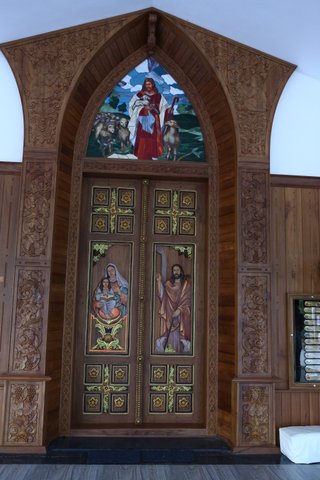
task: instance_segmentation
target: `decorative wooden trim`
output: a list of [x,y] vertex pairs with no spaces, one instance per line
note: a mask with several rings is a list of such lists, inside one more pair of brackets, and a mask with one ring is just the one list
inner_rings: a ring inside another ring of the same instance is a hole
[[141,424],[142,419],[143,377],[143,368],[144,350],[143,337],[145,314],[146,309],[145,306],[146,280],[145,276],[146,258],[146,242],[147,226],[148,208],[149,186],[149,179],[142,179],[142,190],[141,194],[142,200],[141,223],[140,232],[139,253],[138,296],[138,306],[137,329],[137,340],[136,363],[136,389],[135,424],[137,425]]
[[60,434],[68,434],[70,430],[72,387],[70,380],[72,377],[73,369],[72,358],[73,358],[75,319],[76,291],[72,286],[76,284],[77,278],[77,266],[80,220],[80,209],[77,207],[80,205],[82,188],[82,163],[75,159],[72,171],[70,203],[70,211],[68,237],[68,254],[66,270],[65,290],[68,295],[68,302],[65,302],[64,309],[64,327],[62,355],[61,380],[60,403],[61,407],[59,419],[59,428]]
[[18,382],[21,381],[34,382],[32,381],[39,382],[46,382],[51,380],[51,377],[42,375],[32,374],[13,374],[7,373],[9,374],[1,374],[0,376],[0,380],[3,381],[14,381]]
[[148,19],[148,34],[147,43],[148,55],[152,56],[154,53],[156,45],[156,29],[158,17],[156,13],[150,13]]
[[116,161],[107,159],[86,159],[83,160],[83,173],[104,173],[106,174],[111,173],[114,175],[123,175],[123,172],[148,175],[148,177],[163,175],[167,175],[179,177],[183,176],[190,178],[207,178],[210,167],[207,165],[188,165],[181,163],[178,165],[172,162],[160,161],[145,161],[141,162],[120,160]]
[[9,174],[17,174],[21,175],[23,163],[7,162],[0,162],[0,175]]
[[[104,430],[98,429],[86,429],[71,429],[69,433],[72,436],[77,437],[90,436],[109,435],[112,437],[141,437],[142,433],[141,428],[124,429],[122,428],[110,428]],[[145,438],[160,437],[177,437],[182,438],[191,437],[202,437],[208,435],[207,429],[200,429],[185,428],[181,429],[170,428],[170,434],[168,434],[168,429],[162,428],[148,428],[143,430],[143,435]]]
[[300,176],[278,175],[270,175],[270,187],[300,187],[315,188],[320,189],[320,177],[304,177]]
[[218,268],[218,251],[217,247],[218,243],[218,168],[214,166],[211,170],[208,181],[208,217],[210,220],[208,223],[208,258],[209,262],[208,269],[208,295],[207,316],[208,320],[207,327],[207,353],[208,351],[207,360],[207,425],[208,435],[216,434],[217,430],[218,400],[218,327],[218,281],[219,277]]

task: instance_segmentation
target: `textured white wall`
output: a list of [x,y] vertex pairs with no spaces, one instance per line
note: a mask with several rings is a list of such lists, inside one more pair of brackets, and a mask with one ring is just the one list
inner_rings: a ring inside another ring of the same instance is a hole
[[273,123],[271,135],[270,170],[271,174],[282,174],[304,176],[320,176],[320,81],[295,71],[289,80],[282,94],[278,104]]
[[12,71],[6,59],[0,50],[0,161],[18,162],[22,162],[23,156],[24,128],[23,111],[19,91]]

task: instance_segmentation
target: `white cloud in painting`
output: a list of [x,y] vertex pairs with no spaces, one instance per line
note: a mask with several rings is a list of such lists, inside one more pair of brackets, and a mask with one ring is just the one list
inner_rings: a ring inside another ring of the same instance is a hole
[[131,82],[130,84],[131,78],[131,76],[127,75],[119,82],[119,85],[124,89],[131,89],[132,87]]
[[135,68],[136,71],[140,73],[144,73],[149,71],[148,67],[148,63],[146,59],[145,61],[144,61]]
[[140,84],[138,85],[137,85],[131,88],[131,92],[141,91],[140,90],[142,89],[142,85]]
[[176,84],[176,82],[171,75],[167,74],[162,74],[164,75],[161,75],[167,85],[171,85]]
[[185,93],[181,90],[173,87],[170,87],[170,93],[173,95],[181,95]]

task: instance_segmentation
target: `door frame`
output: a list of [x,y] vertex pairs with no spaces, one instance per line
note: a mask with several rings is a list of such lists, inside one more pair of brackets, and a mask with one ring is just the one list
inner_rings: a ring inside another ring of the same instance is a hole
[[217,433],[218,397],[218,218],[218,159],[214,130],[205,105],[197,91],[180,69],[163,54],[159,55],[159,61],[174,75],[185,90],[197,114],[204,136],[206,156],[206,163],[158,161],[146,161],[118,160],[98,158],[86,159],[85,154],[87,142],[95,114],[105,97],[105,93],[111,90],[116,81],[146,57],[143,49],[137,51],[113,70],[98,87],[88,102],[77,131],[72,169],[70,202],[68,248],[65,289],[64,327],[59,429],[61,435],[151,435],[168,435],[168,430],[142,430],[138,428],[134,431],[122,430],[93,430],[87,431],[71,429],[71,412],[72,386],[70,380],[73,373],[73,353],[76,316],[75,312],[78,252],[79,244],[80,210],[83,176],[89,175],[108,176],[135,176],[161,179],[165,178],[186,180],[191,179],[206,179],[208,184],[208,197],[207,201],[208,223],[207,233],[208,251],[207,300],[208,323],[207,342],[205,356],[207,363],[207,380],[206,425],[204,429],[170,429],[170,434],[178,436],[194,436],[213,435]]

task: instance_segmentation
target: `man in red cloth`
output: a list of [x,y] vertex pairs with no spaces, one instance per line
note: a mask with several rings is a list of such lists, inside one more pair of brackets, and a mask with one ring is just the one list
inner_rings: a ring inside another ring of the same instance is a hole
[[164,122],[166,110],[170,107],[163,95],[159,93],[154,81],[152,78],[146,78],[142,87],[142,90],[133,96],[129,104],[129,108],[130,120],[128,126],[130,133],[130,139],[134,147],[134,154],[138,159],[147,160],[156,159],[163,154],[162,136],[161,131]]
[[155,353],[191,353],[191,287],[190,278],[185,275],[181,265],[177,264],[172,266],[172,277],[163,284],[159,273],[156,277],[158,293],[161,303],[159,311],[162,331],[161,336],[155,341]]

